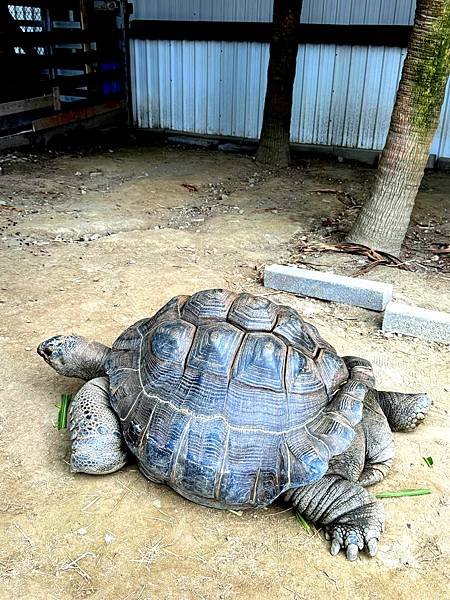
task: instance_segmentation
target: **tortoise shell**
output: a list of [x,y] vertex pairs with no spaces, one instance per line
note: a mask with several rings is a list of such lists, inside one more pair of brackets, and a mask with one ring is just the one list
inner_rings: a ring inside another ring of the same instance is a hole
[[343,404],[334,393],[348,378],[348,372],[344,362],[311,324],[306,323],[294,309],[245,293],[237,294],[219,288],[173,298],[151,318],[142,320],[125,331],[114,343],[107,367],[110,380],[111,404],[120,419],[127,445],[137,458],[141,470],[151,480],[166,483],[185,497],[205,505],[225,508],[265,506],[286,490],[318,480],[326,472],[330,458],[344,451],[353,440],[355,419],[348,419],[348,396]]

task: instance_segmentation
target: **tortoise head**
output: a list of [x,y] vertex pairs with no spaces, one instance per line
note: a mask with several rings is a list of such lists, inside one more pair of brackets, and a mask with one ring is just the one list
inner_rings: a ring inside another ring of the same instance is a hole
[[37,351],[40,356],[61,375],[72,377],[83,377],[84,357],[88,344],[87,340],[81,336],[73,335],[57,335],[44,341],[38,346]]

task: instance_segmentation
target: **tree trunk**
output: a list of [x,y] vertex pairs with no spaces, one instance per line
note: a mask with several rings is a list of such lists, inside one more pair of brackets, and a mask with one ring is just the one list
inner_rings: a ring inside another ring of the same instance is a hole
[[261,134],[256,156],[256,160],[260,162],[288,166],[290,159],[290,130],[293,92],[298,46],[297,34],[303,0],[274,0],[273,11],[273,33],[270,48],[270,55],[268,69],[268,77]]
[[410,38],[386,144],[381,156],[373,190],[368,200],[364,205],[346,240],[395,255],[399,254],[408,227],[413,206],[429,155],[430,146],[439,121],[440,111],[450,70],[450,0],[417,0],[415,23]]

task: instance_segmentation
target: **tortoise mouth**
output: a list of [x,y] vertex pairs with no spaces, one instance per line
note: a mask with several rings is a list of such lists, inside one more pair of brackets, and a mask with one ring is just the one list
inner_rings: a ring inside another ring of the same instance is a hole
[[53,350],[52,348],[48,346],[45,342],[44,342],[39,345],[37,349],[37,353],[45,360],[46,360],[51,357]]

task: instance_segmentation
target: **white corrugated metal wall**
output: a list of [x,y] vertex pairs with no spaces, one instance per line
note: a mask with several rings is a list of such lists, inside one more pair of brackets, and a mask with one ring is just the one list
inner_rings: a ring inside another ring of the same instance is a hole
[[[146,19],[224,21],[272,21],[272,0],[133,0],[134,8],[134,19]],[[413,22],[415,4],[414,0],[304,0],[302,11],[301,22],[307,23],[352,24],[409,24]]]
[[[252,42],[221,42],[132,40],[131,48],[133,108],[136,127],[159,128],[201,134],[215,134],[245,138],[257,138],[261,127],[269,51],[268,44]],[[372,46],[349,46],[325,44],[304,44],[299,47],[294,93],[291,138],[293,142],[380,150],[384,145],[401,70],[406,50],[399,48]],[[272,0],[154,0],[134,0],[134,19],[271,21]],[[413,21],[415,0],[304,0],[302,22],[348,24],[407,24]],[[448,86],[438,130],[434,139],[431,152],[439,157],[450,157],[450,91]]]

